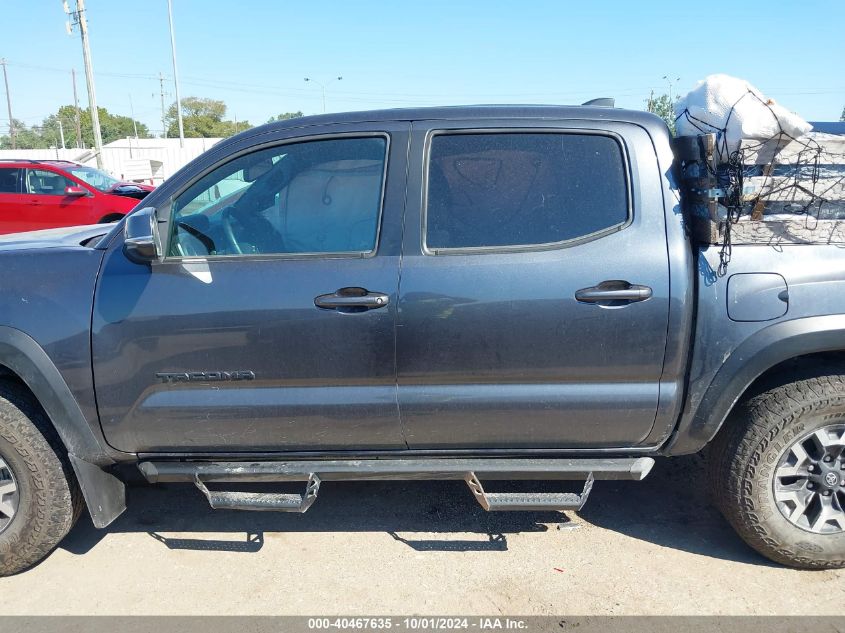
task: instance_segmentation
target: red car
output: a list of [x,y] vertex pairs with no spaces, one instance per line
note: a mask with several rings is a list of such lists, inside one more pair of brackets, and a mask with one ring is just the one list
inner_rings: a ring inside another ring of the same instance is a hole
[[6,160],[0,159],[0,234],[116,221],[137,205],[155,187],[117,180],[102,171],[83,165],[67,161]]

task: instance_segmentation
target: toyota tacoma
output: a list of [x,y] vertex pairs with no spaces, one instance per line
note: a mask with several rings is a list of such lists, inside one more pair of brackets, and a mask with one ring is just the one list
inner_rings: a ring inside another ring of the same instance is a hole
[[[731,244],[715,244],[695,239],[685,199],[720,194],[682,187],[686,167],[700,159],[692,142],[682,149],[661,120],[648,113],[591,106],[490,106],[397,110],[307,117],[251,129],[220,143],[175,174],[118,223],[3,236],[0,251],[0,575],[14,574],[42,560],[86,511],[102,529],[124,511],[126,473],[139,471],[149,483],[191,481],[216,509],[304,511],[315,501],[323,480],[462,479],[486,510],[578,510],[601,479],[644,479],[657,458],[707,451],[712,496],[728,521],[751,547],[778,563],[803,568],[845,567],[845,251],[833,243]],[[493,492],[494,480],[573,480],[580,492]],[[302,494],[243,490],[246,483],[302,482]]]

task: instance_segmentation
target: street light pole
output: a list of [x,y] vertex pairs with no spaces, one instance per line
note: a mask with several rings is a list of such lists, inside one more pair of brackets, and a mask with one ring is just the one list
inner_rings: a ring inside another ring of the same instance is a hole
[[76,134],[76,148],[84,148],[84,143],[82,139],[81,122],[81,117],[77,95],[76,82],[75,69],[71,69],[73,94],[75,114],[74,119]]
[[159,72],[160,93],[161,103],[161,113],[162,133],[162,137],[167,139],[166,113],[165,104],[165,94],[169,94],[164,92],[164,78],[161,72]]
[[176,56],[175,39],[173,26],[172,7],[172,0],[168,0],[168,12],[170,31],[171,46],[172,52],[172,61],[174,78],[178,125],[180,142],[180,147],[184,147],[184,129],[181,102],[180,97],[178,76]]
[[667,81],[669,92],[669,98],[671,103],[674,103],[672,96],[672,89],[673,83],[676,83],[680,81],[679,77],[673,80],[668,76],[663,75],[663,79]]
[[[326,111],[326,85],[323,83],[308,77],[304,77],[304,82],[311,82],[316,84],[321,87],[322,101],[322,110],[324,114]],[[329,81],[340,81],[344,78],[341,75]]]
[[3,68],[3,73],[6,93],[8,114],[9,118],[9,124],[11,143],[12,149],[16,149],[16,130],[12,113],[11,100],[7,75],[5,59],[0,59],[0,64]]
[[134,115],[134,108],[131,93],[129,93],[129,97],[130,111],[132,119],[135,137],[136,140],[138,140],[138,135],[137,122]]
[[64,135],[63,126],[61,119],[57,118],[57,122],[59,127],[61,143],[62,150],[66,149],[65,143],[65,139]]

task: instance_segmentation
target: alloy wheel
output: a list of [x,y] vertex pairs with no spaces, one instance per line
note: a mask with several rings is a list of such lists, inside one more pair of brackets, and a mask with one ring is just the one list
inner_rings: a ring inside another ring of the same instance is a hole
[[773,486],[775,501],[781,513],[793,524],[807,531],[818,534],[833,534],[845,531],[845,423],[823,427],[801,437],[785,450],[775,471]]
[[17,482],[13,472],[4,459],[0,455],[0,533],[2,533],[11,523],[18,510],[19,502],[19,494]]

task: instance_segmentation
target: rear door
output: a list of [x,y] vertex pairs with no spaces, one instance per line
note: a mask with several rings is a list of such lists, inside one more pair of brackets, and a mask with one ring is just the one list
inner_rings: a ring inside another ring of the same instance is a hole
[[260,452],[406,448],[399,426],[395,372],[395,321],[409,124],[382,124],[375,130],[340,125],[316,129],[305,138],[296,130],[247,140],[223,154],[208,153],[185,182],[166,183],[159,193],[173,202],[157,210],[168,227],[166,258],[149,266],[128,261],[118,239],[105,258],[96,293],[93,320],[93,364],[99,412],[104,433],[110,445],[129,452]]
[[25,212],[26,198],[21,191],[21,184],[23,169],[15,167],[0,167],[0,234],[29,230],[27,226],[22,222],[21,217]]
[[408,201],[401,282],[397,354],[400,412],[410,448],[584,448],[633,446],[644,441],[654,424],[663,367],[669,305],[669,275],[660,180],[648,135],[638,126],[615,123],[506,121],[479,126],[477,122],[416,123],[413,133],[409,189],[423,192]]

